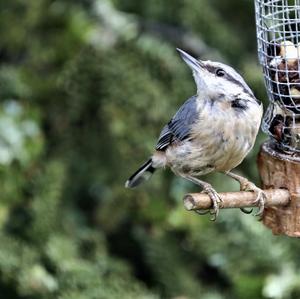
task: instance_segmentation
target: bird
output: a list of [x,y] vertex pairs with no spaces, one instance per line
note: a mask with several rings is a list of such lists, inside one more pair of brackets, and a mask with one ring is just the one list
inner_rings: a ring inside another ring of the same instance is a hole
[[[162,129],[152,156],[135,172],[128,179],[124,186],[128,188],[134,188],[150,178],[157,169],[169,167],[174,174],[190,181],[200,186],[203,192],[207,194],[212,201],[212,209],[208,212],[212,213],[212,220],[216,220],[222,200],[220,196],[210,183],[198,179],[202,176],[212,172],[222,172],[239,182],[241,191],[254,191],[257,197],[256,202],[259,209],[256,215],[262,215],[266,196],[264,192],[253,183],[241,176],[230,171],[241,163],[245,157],[253,147],[260,125],[263,112],[262,103],[254,95],[252,91],[241,76],[231,66],[218,62],[198,60],[186,52],[177,48],[182,59],[192,71],[197,90],[196,94],[185,101],[168,123]],[[204,211],[196,211],[200,214]]]

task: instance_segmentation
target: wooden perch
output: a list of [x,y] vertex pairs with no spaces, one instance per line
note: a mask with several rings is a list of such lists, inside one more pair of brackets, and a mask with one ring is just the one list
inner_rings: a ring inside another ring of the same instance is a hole
[[[219,208],[236,208],[257,207],[256,198],[256,194],[253,192],[247,192],[241,191],[239,192],[233,192],[219,193],[222,201]],[[208,195],[204,193],[193,193],[187,194],[184,198],[184,205],[187,210],[208,209],[212,208],[212,202]],[[288,191],[284,189],[271,189],[263,191],[267,194],[267,199],[265,203],[265,207],[276,206],[285,206],[289,203],[290,195]]]

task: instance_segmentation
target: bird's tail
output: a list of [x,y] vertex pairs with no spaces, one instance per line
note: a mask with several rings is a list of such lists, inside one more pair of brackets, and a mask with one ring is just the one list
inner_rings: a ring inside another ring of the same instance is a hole
[[155,169],[152,165],[152,159],[150,159],[142,165],[126,182],[125,185],[126,188],[133,188],[137,186],[143,182],[149,179],[155,170]]

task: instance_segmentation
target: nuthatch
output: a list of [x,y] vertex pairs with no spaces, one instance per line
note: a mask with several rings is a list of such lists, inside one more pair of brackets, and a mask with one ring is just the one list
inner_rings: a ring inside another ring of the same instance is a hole
[[249,190],[257,193],[257,203],[259,207],[259,214],[263,213],[265,196],[264,192],[246,179],[230,172],[234,168],[239,165],[253,146],[259,129],[262,115],[262,103],[256,99],[251,90],[240,75],[232,68],[222,63],[197,60],[182,50],[178,49],[182,58],[192,70],[197,88],[197,94],[188,99],[179,109],[170,121],[162,129],[154,152],[150,159],[141,166],[127,181],[125,187],[133,188],[149,178],[156,169],[168,166],[176,174],[202,187],[204,192],[208,194],[213,204],[213,220],[217,217],[221,200],[220,196],[210,184],[200,180],[198,177],[214,171],[223,172],[239,182],[242,190]]

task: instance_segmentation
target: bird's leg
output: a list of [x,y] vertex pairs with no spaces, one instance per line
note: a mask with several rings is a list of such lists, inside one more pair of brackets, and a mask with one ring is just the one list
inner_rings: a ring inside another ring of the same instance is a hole
[[[243,177],[230,172],[225,172],[225,174],[226,174],[240,183],[240,190],[242,191],[246,190],[244,189],[247,183],[250,183],[247,179]],[[246,214],[251,214],[253,210],[252,208],[248,210],[249,209],[244,208],[240,208],[241,211]]]
[[[250,191],[255,192],[257,196],[256,201],[259,208],[258,213],[257,211],[256,216],[261,216],[263,213],[265,204],[266,196],[266,195],[262,189],[258,188],[255,184],[251,182],[247,179],[243,177],[228,171],[224,173],[234,179],[240,183],[240,190],[243,191]],[[245,211],[248,213],[249,213],[249,211]]]
[[[213,215],[211,219],[213,221],[215,221],[219,213],[219,206],[221,201],[222,203],[222,200],[216,190],[208,183],[200,180],[192,176],[188,175],[184,175],[184,179],[185,178],[198,185],[202,187],[204,193],[208,194],[208,195],[212,201],[213,207],[213,211],[209,212]],[[204,212],[204,213],[199,210],[196,210],[197,213],[202,215],[207,213],[208,212]]]

